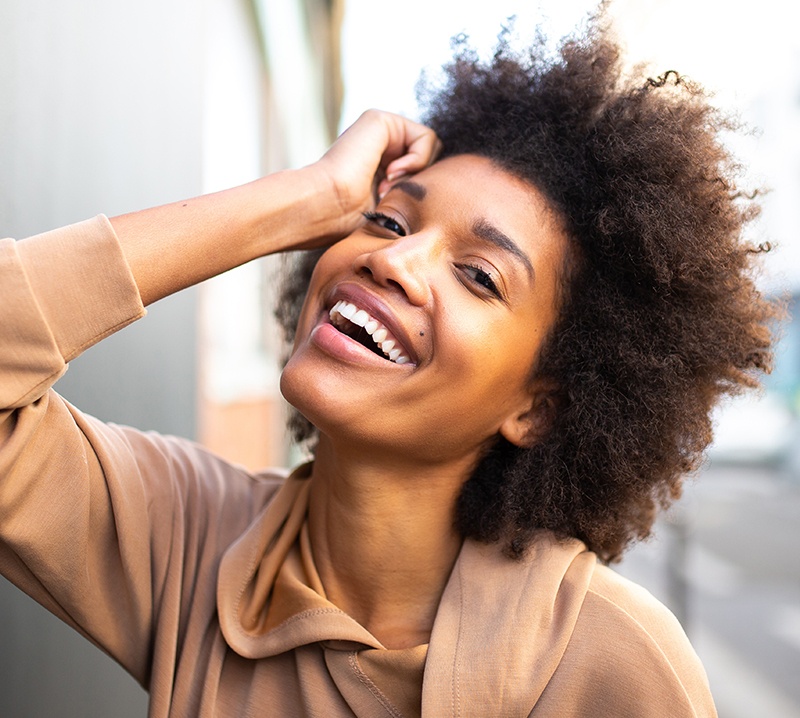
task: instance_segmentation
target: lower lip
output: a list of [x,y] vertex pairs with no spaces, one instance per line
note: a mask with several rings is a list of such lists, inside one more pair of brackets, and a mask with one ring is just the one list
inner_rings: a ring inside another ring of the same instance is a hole
[[312,331],[310,337],[312,342],[326,353],[337,358],[353,363],[368,364],[376,366],[401,368],[409,365],[400,365],[378,356],[359,343],[338,330],[330,322],[324,321],[317,325]]

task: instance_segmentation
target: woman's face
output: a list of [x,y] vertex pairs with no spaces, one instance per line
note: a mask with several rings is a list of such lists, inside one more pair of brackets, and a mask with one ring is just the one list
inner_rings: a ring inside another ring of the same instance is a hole
[[280,383],[284,395],[329,438],[362,444],[377,455],[396,452],[426,464],[473,457],[499,433],[518,445],[530,442],[536,433],[538,401],[548,387],[530,376],[534,361],[557,316],[558,279],[564,263],[567,241],[554,214],[538,190],[481,157],[463,154],[443,160],[411,178],[397,182],[359,229],[327,250],[316,267],[298,325],[294,350]]

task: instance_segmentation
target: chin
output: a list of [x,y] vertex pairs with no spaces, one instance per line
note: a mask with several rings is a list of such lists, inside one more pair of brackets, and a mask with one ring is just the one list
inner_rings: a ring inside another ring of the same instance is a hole
[[312,370],[303,362],[290,360],[281,376],[280,389],[284,399],[318,429],[321,436],[326,436],[336,444],[351,447],[360,446],[377,448],[385,443],[377,436],[373,436],[374,422],[363,423],[364,411],[358,412],[354,408],[360,403],[350,392],[334,388],[335,380],[330,374]]
[[314,382],[310,380],[306,373],[296,365],[294,355],[289,360],[281,373],[279,386],[281,394],[289,404],[313,422],[309,415],[309,411],[319,399],[319,393],[318,388],[313,386]]
[[322,432],[346,421],[341,415],[337,422],[334,417],[344,413],[344,407],[338,406],[332,394],[330,382],[325,380],[323,373],[306,366],[302,360],[293,355],[282,372],[280,379],[280,391],[286,401]]

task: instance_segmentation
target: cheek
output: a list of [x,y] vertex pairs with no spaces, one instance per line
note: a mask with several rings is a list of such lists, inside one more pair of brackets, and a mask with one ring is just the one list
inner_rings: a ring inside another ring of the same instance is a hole
[[451,349],[448,359],[454,370],[475,381],[490,386],[503,385],[509,382],[516,384],[519,380],[527,380],[539,344],[537,326],[531,326],[531,316],[515,317],[510,321],[478,311],[462,311],[446,316],[439,331],[447,334]]

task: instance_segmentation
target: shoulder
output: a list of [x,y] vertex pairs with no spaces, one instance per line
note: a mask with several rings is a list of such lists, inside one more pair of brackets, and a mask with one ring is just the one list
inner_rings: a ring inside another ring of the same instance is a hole
[[672,613],[646,590],[599,563],[593,572],[573,633],[553,681],[571,684],[573,693],[582,693],[582,705],[592,704],[591,715],[682,716],[712,716],[716,714],[703,667],[680,624]]
[[669,609],[644,588],[602,564],[596,564],[587,592],[584,608],[584,614],[594,622],[618,624],[635,633],[650,637],[656,644],[663,645],[669,651],[675,643],[681,646],[689,644],[681,625]]
[[174,526],[176,520],[204,524],[210,522],[232,537],[242,531],[272,498],[286,478],[286,470],[270,468],[256,473],[223,458],[199,444],[184,438],[137,430],[126,426],[106,424],[72,409],[76,421],[96,456],[113,501],[115,511],[127,511],[136,507],[138,497],[153,528]]

